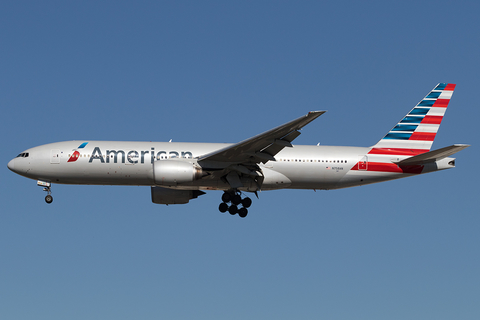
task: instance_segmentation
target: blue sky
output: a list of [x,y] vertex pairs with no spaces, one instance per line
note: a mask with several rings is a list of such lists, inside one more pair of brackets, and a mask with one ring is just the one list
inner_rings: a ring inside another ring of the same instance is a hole
[[[135,2],[5,1],[0,4],[0,91],[2,150],[0,232],[0,318],[5,319],[293,319],[478,319],[480,315],[479,192],[477,166],[479,137],[476,131],[480,112],[475,99],[479,82],[480,31],[479,4],[474,1],[345,1],[335,2],[303,1],[227,1]],[[329,110],[305,128],[295,144],[372,146],[440,81],[458,84],[433,147],[438,148],[457,143],[467,143],[473,146],[457,154],[457,169],[379,184],[337,191],[290,191],[262,192],[245,220],[217,212],[221,192],[211,192],[185,205],[165,207],[151,203],[149,187],[53,186],[54,204],[44,204],[44,193],[34,182],[9,172],[5,164],[23,150],[37,145],[64,140],[119,140],[217,142],[238,142],[314,110]]]

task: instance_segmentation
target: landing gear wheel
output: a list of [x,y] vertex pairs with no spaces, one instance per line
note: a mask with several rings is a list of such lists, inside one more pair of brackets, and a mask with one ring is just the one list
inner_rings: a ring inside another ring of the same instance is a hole
[[51,203],[53,202],[53,197],[51,195],[47,195],[45,198],[46,203],[50,204]]
[[235,215],[238,211],[238,209],[237,205],[233,205],[235,204],[231,205],[228,209],[228,210],[231,215]]
[[222,196],[222,201],[225,203],[227,203],[231,201],[231,197],[232,198],[230,193],[225,192]]
[[248,210],[244,207],[240,209],[239,208],[238,213],[241,218],[245,218],[247,216],[248,212]]
[[237,194],[235,195],[234,195],[231,201],[232,201],[232,204],[237,205],[239,205],[242,201],[241,196]]
[[248,197],[246,197],[246,198],[242,200],[242,204],[244,208],[249,208],[251,206],[252,202],[252,200]]
[[220,203],[219,207],[219,211],[222,213],[223,213],[227,212],[228,208],[228,206],[225,202],[221,202],[223,203]]

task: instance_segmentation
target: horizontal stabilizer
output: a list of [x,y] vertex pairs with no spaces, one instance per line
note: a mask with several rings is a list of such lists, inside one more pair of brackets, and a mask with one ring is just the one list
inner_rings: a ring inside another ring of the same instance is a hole
[[427,163],[432,162],[438,161],[454,154],[470,146],[466,144],[457,144],[450,146],[439,149],[414,156],[408,158],[394,163],[398,165],[422,165]]

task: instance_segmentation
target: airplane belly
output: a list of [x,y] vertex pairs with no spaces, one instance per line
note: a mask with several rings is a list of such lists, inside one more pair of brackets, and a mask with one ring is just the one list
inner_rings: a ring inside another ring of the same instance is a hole
[[47,163],[40,166],[36,166],[35,170],[32,170],[30,178],[47,181],[54,183],[65,184],[78,184],[101,185],[153,185],[153,168],[149,165],[137,165],[113,164],[89,164],[78,161],[78,163],[72,164],[58,163],[60,164],[53,164]]
[[351,187],[369,184],[385,181],[392,180],[405,177],[410,175],[399,173],[391,173],[379,172],[365,171],[351,170],[343,177],[342,177],[341,181],[337,184],[336,189]]
[[280,172],[267,168],[262,168],[263,173],[264,177],[261,187],[262,190],[270,190],[288,188],[292,183],[292,181],[286,176]]

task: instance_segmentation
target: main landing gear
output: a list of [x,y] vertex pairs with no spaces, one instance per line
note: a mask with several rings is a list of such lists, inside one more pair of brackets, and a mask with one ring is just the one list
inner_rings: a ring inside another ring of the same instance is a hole
[[44,187],[43,190],[47,192],[47,196],[45,198],[46,203],[49,204],[53,202],[53,198],[51,194],[51,183],[49,182],[41,181],[37,181],[37,185],[40,186]]
[[[219,206],[219,211],[223,213],[228,212],[232,215],[238,214],[240,217],[244,218],[247,216],[248,212],[247,208],[251,207],[252,201],[249,197],[242,199],[239,191],[236,190],[232,191],[226,191],[222,196],[222,202]],[[239,205],[243,206],[239,208]]]

